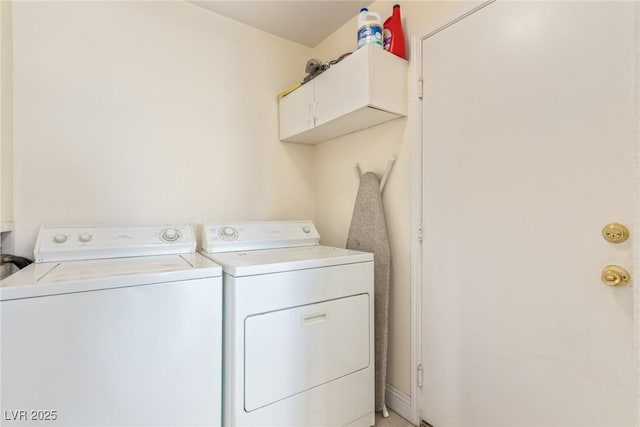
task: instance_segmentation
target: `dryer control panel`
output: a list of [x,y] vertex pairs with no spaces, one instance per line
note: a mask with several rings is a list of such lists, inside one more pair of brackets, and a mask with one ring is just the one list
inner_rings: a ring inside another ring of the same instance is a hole
[[319,245],[320,237],[311,220],[303,221],[275,221],[253,222],[213,222],[204,224],[202,240],[203,252],[212,253],[293,247]]
[[188,225],[132,226],[80,225],[76,226],[42,226],[39,232],[34,251],[35,262],[46,262],[126,257],[190,253],[195,252],[196,246],[196,240],[192,227]]

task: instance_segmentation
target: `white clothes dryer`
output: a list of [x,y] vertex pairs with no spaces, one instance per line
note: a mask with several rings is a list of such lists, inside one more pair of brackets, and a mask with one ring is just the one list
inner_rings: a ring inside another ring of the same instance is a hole
[[34,252],[36,262],[0,282],[0,313],[1,319],[0,374],[2,425],[103,426],[219,425],[221,420],[222,314],[222,272],[220,266],[195,252],[196,240],[191,225],[153,227],[53,226],[41,228]]
[[242,222],[208,223],[203,226],[203,253],[222,266],[224,289],[223,424],[227,426],[340,426],[349,425],[370,426],[374,424],[374,327],[373,254],[318,245],[319,236],[311,221],[285,221],[281,222]]

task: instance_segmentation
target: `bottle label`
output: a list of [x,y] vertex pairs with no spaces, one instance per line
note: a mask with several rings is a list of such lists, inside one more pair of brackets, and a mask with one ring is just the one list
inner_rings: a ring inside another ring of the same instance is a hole
[[382,47],[383,43],[382,29],[380,25],[375,24],[361,27],[358,31],[358,48],[369,44],[373,44]]
[[390,48],[391,43],[392,39],[392,32],[387,28],[385,28],[383,32],[383,48],[388,51]]

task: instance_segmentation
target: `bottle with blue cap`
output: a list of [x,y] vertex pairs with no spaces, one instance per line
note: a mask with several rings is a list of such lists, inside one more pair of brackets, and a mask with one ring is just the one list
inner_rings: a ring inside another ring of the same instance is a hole
[[358,48],[367,45],[372,44],[376,46],[383,47],[382,21],[380,15],[374,12],[369,11],[367,8],[362,8],[358,17]]

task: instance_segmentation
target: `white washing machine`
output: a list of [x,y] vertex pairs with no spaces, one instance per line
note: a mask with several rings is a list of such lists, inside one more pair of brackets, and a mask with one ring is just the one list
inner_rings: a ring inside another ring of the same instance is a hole
[[104,426],[217,425],[221,423],[222,313],[222,274],[220,266],[195,252],[196,240],[190,225],[156,227],[54,226],[41,228],[34,252],[37,262],[0,282],[1,345],[0,350],[0,412],[3,426],[24,425]]
[[349,425],[370,426],[374,424],[374,321],[373,254],[317,245],[320,237],[311,221],[288,221],[284,222],[242,222],[208,223],[203,226],[203,253],[222,266],[224,287],[223,424],[229,426],[340,426]]

